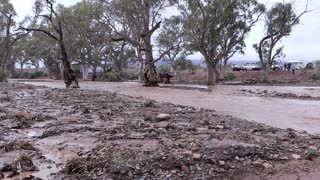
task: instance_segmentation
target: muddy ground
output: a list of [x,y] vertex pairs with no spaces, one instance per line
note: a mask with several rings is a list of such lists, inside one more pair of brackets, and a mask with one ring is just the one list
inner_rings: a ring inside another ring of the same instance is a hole
[[319,148],[320,136],[306,134],[290,129],[284,130],[219,114],[212,110],[208,110],[157,102],[146,99],[121,95],[104,91],[65,89],[56,89],[18,84],[0,84],[0,179],[148,179],[298,179],[318,179],[320,172]]
[[[185,105],[200,108],[208,109],[217,111],[219,114],[228,115],[247,120],[265,124],[273,127],[285,129],[289,128],[301,131],[306,131],[311,134],[320,135],[320,86],[279,86],[227,85],[208,86],[196,85],[167,85],[161,84],[160,88],[147,88],[136,82],[80,82],[81,88],[91,90],[101,90],[113,92],[120,94],[138,97],[142,96],[146,98],[161,102],[167,102],[179,105]],[[57,88],[65,88],[63,81],[54,81],[50,80],[42,81],[37,80],[33,81],[22,81],[27,84]],[[21,80],[13,80],[19,82]]]

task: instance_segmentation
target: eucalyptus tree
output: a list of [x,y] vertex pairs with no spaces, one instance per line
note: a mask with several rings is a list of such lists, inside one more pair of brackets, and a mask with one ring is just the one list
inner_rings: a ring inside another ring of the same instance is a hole
[[114,36],[112,39],[115,41],[126,41],[135,47],[139,48],[139,51],[142,51],[145,56],[144,85],[147,86],[158,86],[157,73],[155,67],[155,63],[163,58],[166,54],[159,54],[158,58],[154,58],[154,51],[153,47],[152,38],[155,33],[161,26],[162,18],[162,14],[165,9],[171,5],[171,2],[168,0],[134,0],[136,1],[128,0],[99,0],[106,9],[106,11],[100,15],[103,22],[111,28]]
[[[231,20],[225,27],[222,32],[221,37],[221,46],[220,44],[221,51],[224,55],[220,61],[220,78],[223,79],[225,78],[225,73],[229,59],[233,57],[236,53],[245,54],[244,49],[246,48],[245,39],[250,33],[252,28],[261,18],[265,11],[265,5],[261,4],[257,4],[257,2],[252,2],[253,4],[250,9],[241,9],[246,13],[240,14],[235,13],[236,18],[231,18]],[[245,6],[240,6],[240,8],[248,8]]]
[[279,57],[283,56],[283,52],[284,46],[278,47],[277,46],[282,39],[290,35],[294,27],[299,24],[301,17],[308,12],[308,0],[305,9],[300,14],[296,14],[292,3],[288,3],[280,2],[273,5],[265,14],[265,29],[266,31],[264,36],[259,43],[254,45],[254,48],[257,50],[262,67],[264,71],[263,78],[265,82],[268,78],[270,70],[271,72],[271,67],[274,61]]
[[[4,72],[7,71],[7,68],[9,64],[13,64],[14,65],[15,64],[8,61],[10,61],[12,49],[12,45],[18,40],[18,36],[16,34],[12,33],[12,27],[13,29],[16,23],[14,19],[16,15],[16,13],[12,5],[9,0],[0,0],[0,40],[1,44],[0,49],[0,72]],[[12,71],[12,66],[11,69]]]
[[[89,1],[82,1],[68,8],[61,9],[61,16],[63,17],[64,21],[68,22],[68,25],[65,29],[65,33],[69,35],[66,38],[66,42],[68,45],[68,51],[74,61],[79,62],[81,65],[83,70],[83,74],[88,71],[89,68],[92,68],[93,73],[92,80],[95,80],[97,67],[102,65],[102,61],[106,54],[106,46],[109,44],[107,39],[108,33],[104,28],[99,22],[97,18],[97,15],[101,9],[95,7],[95,4]],[[84,80],[88,80],[85,74],[84,76]]]
[[181,21],[181,17],[179,16],[172,16],[172,17],[165,19],[163,23],[163,27],[162,27],[158,37],[157,38],[157,47],[159,50],[159,54],[164,54],[163,60],[169,62],[172,66],[176,60],[181,56],[186,54],[185,53],[183,46],[184,40],[183,38],[184,34],[184,30]]
[[64,26],[67,26],[67,23],[63,21],[60,14],[56,11],[54,6],[56,1],[52,0],[36,0],[34,7],[35,11],[34,14],[34,18],[31,23],[29,27],[20,27],[19,30],[23,30],[27,32],[40,32],[48,36],[56,42],[59,46],[60,53],[63,67],[63,78],[67,88],[71,87],[75,88],[79,88],[78,82],[75,75],[74,71],[72,70],[65,42]]
[[[213,85],[218,80],[219,74],[217,68],[220,61],[224,58],[229,58],[237,51],[243,47],[243,38],[249,31],[251,25],[255,23],[260,13],[264,10],[264,6],[260,4],[255,0],[195,0],[191,1],[187,0],[183,0],[178,2],[178,7],[181,13],[183,26],[185,30],[185,38],[188,49],[196,52],[200,52],[203,56],[208,70],[208,85]],[[236,37],[234,43],[230,43],[229,36],[234,33],[239,33],[245,34],[240,38]],[[230,47],[223,47],[224,44],[228,44]],[[225,32],[230,28],[231,28],[231,32]]]

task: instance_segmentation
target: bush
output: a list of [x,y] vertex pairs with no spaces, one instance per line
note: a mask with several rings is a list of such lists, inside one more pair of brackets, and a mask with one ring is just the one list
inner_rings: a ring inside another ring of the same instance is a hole
[[5,72],[0,72],[0,82],[5,82],[7,80],[7,76]]
[[318,73],[312,73],[310,77],[312,80],[319,80],[320,77]]
[[227,73],[226,78],[227,80],[232,81],[236,79],[236,75],[233,73]]
[[123,72],[119,73],[120,72],[115,72],[113,73],[107,73],[105,77],[106,80],[109,81],[115,82],[127,80],[131,78],[129,74],[127,72]]
[[158,72],[164,74],[165,73],[169,73],[171,69],[172,68],[168,65],[162,65],[157,68]]

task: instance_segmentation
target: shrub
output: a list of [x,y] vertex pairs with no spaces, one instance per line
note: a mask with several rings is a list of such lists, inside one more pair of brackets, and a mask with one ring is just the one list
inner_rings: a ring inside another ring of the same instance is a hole
[[130,77],[128,73],[124,72],[116,72],[112,73],[107,73],[105,77],[106,80],[108,81],[112,81],[114,82],[126,80],[130,79]]
[[320,77],[318,73],[312,73],[310,77],[312,80],[318,80]]
[[7,80],[7,76],[5,72],[0,72],[0,82],[5,82]]
[[169,73],[171,68],[169,65],[162,65],[157,68],[158,72],[164,74],[165,73]]
[[233,73],[227,73],[226,78],[227,80],[232,81],[236,79],[236,75]]

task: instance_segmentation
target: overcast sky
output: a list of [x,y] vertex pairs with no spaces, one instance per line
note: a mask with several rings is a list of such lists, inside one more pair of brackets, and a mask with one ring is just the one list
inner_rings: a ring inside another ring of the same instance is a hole
[[[313,60],[320,59],[320,0],[312,0],[309,4],[309,9],[313,11],[309,13],[302,17],[301,24],[295,27],[291,35],[285,39],[281,42],[285,47],[286,60],[306,60],[310,61]],[[257,61],[258,59],[257,55],[255,51],[252,47],[253,44],[258,43],[263,35],[264,31],[263,21],[260,21],[254,28],[246,40],[247,47],[245,51],[247,53],[244,55],[238,55],[233,58],[233,60],[253,60]],[[25,15],[32,14],[32,7],[35,0],[11,0],[18,14],[20,21]],[[295,5],[296,13],[302,12],[305,7],[306,0],[296,0]],[[57,2],[68,6],[73,5],[81,0],[57,0]],[[281,2],[284,0],[257,0],[265,4],[269,7],[276,2]],[[192,58],[198,59],[202,57],[201,56],[197,55]],[[287,2],[291,2],[293,0],[287,0]]]

